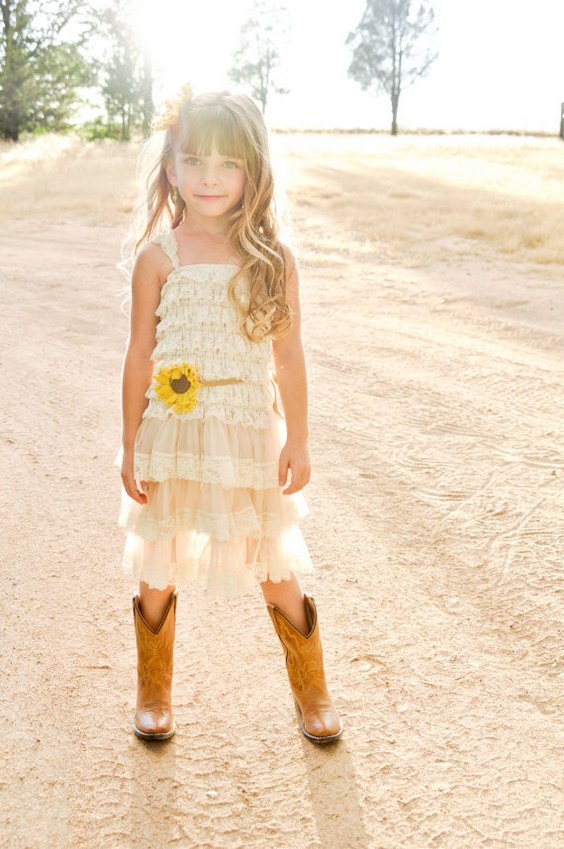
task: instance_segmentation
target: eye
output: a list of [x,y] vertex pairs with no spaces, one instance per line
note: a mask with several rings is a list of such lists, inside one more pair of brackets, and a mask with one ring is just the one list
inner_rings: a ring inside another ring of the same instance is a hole
[[199,164],[199,159],[196,157],[192,156],[188,156],[183,160],[189,165],[195,165]]
[[228,168],[238,168],[239,164],[236,162],[232,160],[228,160],[223,164]]

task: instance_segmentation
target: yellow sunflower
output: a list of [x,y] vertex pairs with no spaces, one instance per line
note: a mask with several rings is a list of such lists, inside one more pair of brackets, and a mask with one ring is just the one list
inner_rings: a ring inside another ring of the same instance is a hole
[[168,406],[172,407],[179,413],[190,411],[197,403],[197,391],[200,385],[196,368],[185,362],[177,365],[169,366],[163,366],[155,375],[156,384],[155,391],[159,398]]

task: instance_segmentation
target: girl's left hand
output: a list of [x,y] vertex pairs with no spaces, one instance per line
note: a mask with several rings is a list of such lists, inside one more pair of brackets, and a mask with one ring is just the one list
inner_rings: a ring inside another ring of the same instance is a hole
[[287,489],[283,490],[283,494],[288,495],[298,491],[304,487],[310,480],[311,466],[307,444],[303,443],[295,443],[287,441],[281,451],[279,462],[279,485],[283,486],[287,483],[288,469],[291,469],[291,481]]

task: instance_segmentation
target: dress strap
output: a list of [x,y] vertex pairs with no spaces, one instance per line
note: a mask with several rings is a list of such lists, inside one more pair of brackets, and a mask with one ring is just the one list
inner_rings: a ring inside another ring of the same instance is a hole
[[177,250],[177,242],[172,229],[169,229],[160,233],[152,239],[153,242],[159,244],[170,260],[174,269],[178,269],[180,266]]

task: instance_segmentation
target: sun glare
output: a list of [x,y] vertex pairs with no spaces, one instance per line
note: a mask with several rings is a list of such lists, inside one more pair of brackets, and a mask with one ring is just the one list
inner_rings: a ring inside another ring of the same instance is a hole
[[[437,42],[439,57],[428,76],[403,92],[399,118],[403,126],[441,129],[553,129],[559,115],[560,101],[564,99],[557,61],[560,54],[558,40],[564,20],[564,11],[554,8],[553,0],[538,0],[535,17],[508,0],[501,0],[492,6],[490,0],[466,0],[455,5],[449,0],[433,0],[439,30]],[[346,34],[358,25],[366,0],[354,0],[338,5],[328,17],[326,0],[286,0],[290,36],[279,71],[280,82],[290,90],[288,96],[272,94],[266,113],[271,127],[387,127],[389,123],[389,97],[363,90],[347,76],[351,53],[345,44]],[[156,102],[168,96],[188,80],[196,91],[223,88],[237,89],[226,74],[238,45],[240,27],[250,11],[252,0],[209,0],[194,6],[185,0],[138,0],[142,33],[152,55]]]
[[155,95],[157,99],[166,96],[189,80],[197,90],[224,88],[230,85],[227,73],[241,24],[248,2],[227,2],[215,0],[195,7],[183,0],[162,0],[157,4],[149,0],[139,0],[141,14],[140,19],[143,36],[150,49],[155,80]]

